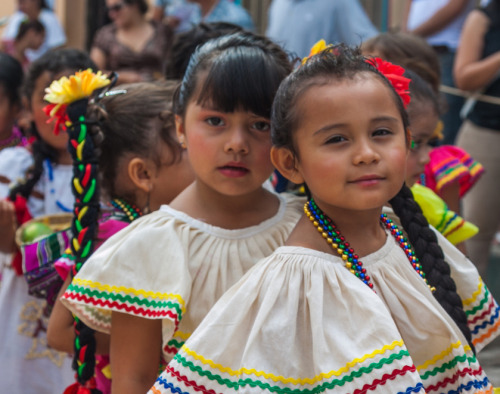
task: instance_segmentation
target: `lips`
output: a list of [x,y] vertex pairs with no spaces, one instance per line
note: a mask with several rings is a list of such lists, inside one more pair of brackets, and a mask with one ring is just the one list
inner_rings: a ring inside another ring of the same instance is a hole
[[371,175],[365,175],[355,179],[349,182],[350,183],[359,185],[364,186],[371,186],[376,185],[381,181],[385,179],[384,177],[377,175],[373,174],[369,174]]
[[244,164],[240,163],[236,163],[230,162],[232,163],[227,163],[226,165],[219,167],[218,168],[219,172],[228,177],[232,177],[233,178],[238,177],[242,177],[246,175],[250,172],[249,170]]

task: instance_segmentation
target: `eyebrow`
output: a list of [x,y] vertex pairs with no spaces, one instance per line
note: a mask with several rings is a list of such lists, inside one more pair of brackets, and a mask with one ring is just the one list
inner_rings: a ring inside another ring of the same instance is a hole
[[[322,133],[333,130],[346,127],[348,125],[345,123],[332,123],[334,124],[330,124],[326,125],[319,129],[314,132],[313,135],[321,134]],[[382,116],[374,118],[369,122],[374,123],[384,121],[392,123],[399,123],[401,120],[397,118],[390,116]]]

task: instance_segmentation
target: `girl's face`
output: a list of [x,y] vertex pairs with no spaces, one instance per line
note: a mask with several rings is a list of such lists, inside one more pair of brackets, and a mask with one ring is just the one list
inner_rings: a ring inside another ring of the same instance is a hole
[[185,144],[191,165],[196,176],[197,181],[223,195],[232,196],[242,196],[260,190],[263,182],[269,177],[273,170],[270,158],[271,141],[270,136],[270,120],[247,111],[237,110],[232,113],[223,112],[213,107],[208,103],[201,105],[193,99],[188,103],[184,118],[176,117],[177,134],[180,142]]
[[298,100],[296,108],[300,122],[294,137],[298,153],[295,159],[296,174],[300,178],[294,182],[305,182],[319,205],[333,213],[336,209],[357,211],[380,208],[398,193],[404,182],[407,151],[406,137],[401,115],[388,88],[376,77],[368,73],[358,76],[354,79],[328,83],[311,87]]
[[415,102],[410,104],[408,110],[410,125],[411,140],[412,141],[407,161],[406,184],[410,187],[419,180],[422,173],[424,172],[425,166],[430,160],[429,155],[430,151],[437,141],[433,136],[435,130],[438,125],[439,119],[438,115],[430,103]]
[[67,154],[68,134],[63,130],[59,130],[58,136],[54,132],[54,123],[47,123],[49,118],[42,109],[49,103],[44,100],[45,90],[50,84],[54,80],[64,75],[70,75],[70,71],[66,72],[54,77],[50,72],[46,71],[36,80],[32,96],[30,98],[30,106],[34,123],[42,139],[51,146],[63,154]]
[[17,117],[19,113],[19,109],[17,105],[13,105],[10,100],[8,96],[5,92],[5,88],[0,85],[0,140],[6,139],[11,135],[14,124]]

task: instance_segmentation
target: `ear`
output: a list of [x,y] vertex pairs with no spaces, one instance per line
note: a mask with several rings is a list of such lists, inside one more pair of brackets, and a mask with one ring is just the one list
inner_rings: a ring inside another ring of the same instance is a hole
[[185,130],[183,120],[181,116],[179,115],[175,115],[175,119],[176,131],[177,138],[182,148],[186,148],[186,144],[185,139],[186,141],[185,134]]
[[296,161],[295,156],[289,149],[281,147],[274,147],[274,145],[271,149],[271,160],[276,169],[286,178],[292,182],[296,184],[301,184],[305,182],[301,174],[298,170]]
[[137,188],[147,193],[148,193],[153,189],[154,164],[152,161],[143,159],[138,157],[134,157],[129,161],[128,166],[128,175],[130,179]]

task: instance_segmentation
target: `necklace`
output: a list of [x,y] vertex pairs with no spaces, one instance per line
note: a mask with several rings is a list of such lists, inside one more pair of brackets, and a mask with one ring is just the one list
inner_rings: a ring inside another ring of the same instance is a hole
[[136,219],[141,216],[142,216],[142,214],[141,210],[134,205],[131,205],[125,202],[124,200],[120,199],[114,199],[110,201],[112,202],[111,203],[116,209],[120,210],[126,215],[130,222],[134,221]]
[[[373,285],[367,272],[359,258],[350,245],[341,234],[335,224],[327,215],[322,212],[313,199],[310,199],[304,206],[304,211],[306,215],[331,247],[335,250],[345,263],[347,269],[369,287],[373,290]],[[381,214],[380,220],[396,240],[405,253],[410,263],[419,276],[423,279],[429,288],[434,292],[435,288],[429,285],[418,259],[415,254],[410,244],[402,232],[390,218],[385,214]]]
[[21,131],[16,127],[14,127],[11,134],[7,139],[1,140],[0,141],[0,150],[4,149],[5,148],[17,146],[26,146],[27,142],[26,138],[22,135]]

